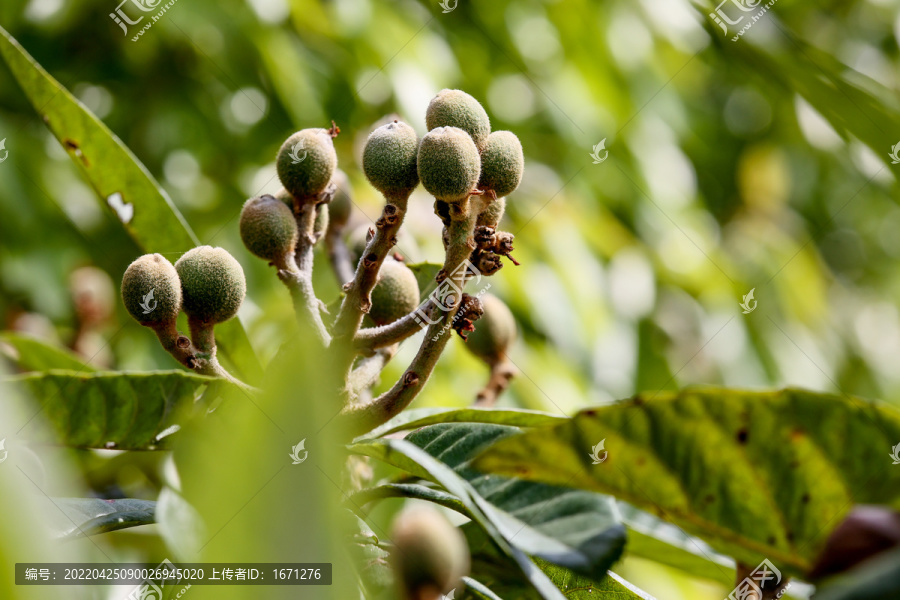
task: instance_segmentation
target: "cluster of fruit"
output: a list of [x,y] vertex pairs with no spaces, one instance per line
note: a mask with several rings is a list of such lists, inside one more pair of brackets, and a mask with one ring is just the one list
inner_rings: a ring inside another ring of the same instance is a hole
[[[410,125],[396,119],[372,131],[365,145],[361,164],[367,180],[386,198],[383,214],[351,254],[343,235],[353,207],[347,176],[338,169],[334,142],[338,127],[305,129],[291,135],[277,152],[276,171],[283,187],[279,192],[251,198],[244,204],[240,218],[240,238],[251,253],[269,262],[292,292],[300,321],[308,321],[326,348],[337,337],[352,343],[362,329],[370,332],[395,323],[394,329],[375,336],[367,351],[397,343],[419,329],[397,323],[421,307],[418,280],[398,254],[391,254],[412,193],[420,185],[435,198],[435,212],[444,224],[445,261],[436,282],[461,272],[460,289],[473,274],[491,275],[501,268],[500,256],[511,256],[513,235],[496,230],[505,211],[506,197],[518,187],[524,170],[523,148],[513,132],[491,131],[489,117],[479,102],[460,90],[443,90],[430,102],[426,114],[427,133],[420,139]],[[142,324],[155,330],[165,348],[183,364],[202,373],[228,377],[215,359],[214,325],[235,316],[247,289],[240,264],[224,249],[203,246],[188,252],[173,265],[159,254],[141,256],[126,270],[121,293],[129,313]],[[483,318],[483,326],[469,336],[469,348],[493,368],[506,364],[505,352],[515,336],[515,323],[509,310],[494,296],[468,299],[476,308],[460,312],[462,325],[453,325],[461,333],[472,330],[472,319]],[[312,248],[324,238],[339,280],[344,284],[344,301],[333,323],[325,324],[312,285]],[[181,310],[187,314],[192,337],[180,335],[174,321]],[[464,299],[457,296],[455,305],[440,309],[453,314]]]

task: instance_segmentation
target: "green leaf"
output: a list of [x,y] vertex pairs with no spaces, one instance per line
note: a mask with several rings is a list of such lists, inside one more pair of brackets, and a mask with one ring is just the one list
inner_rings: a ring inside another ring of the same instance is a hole
[[843,574],[818,587],[816,593],[812,596],[812,600],[868,600],[875,599],[900,598],[900,548],[895,548],[881,553]]
[[500,510],[491,512],[497,527],[507,535],[512,543],[527,554],[548,560],[596,579],[601,579],[621,555],[625,542],[625,529],[618,521],[612,499],[598,494],[496,476],[486,476],[469,467],[470,459],[490,444],[519,432],[518,428],[476,423],[471,424],[444,424],[427,427],[410,434],[405,440],[418,446],[452,469],[472,486],[479,496]]
[[795,34],[782,29],[792,40],[783,44],[735,44],[725,41],[724,48],[743,64],[750,65],[754,72],[765,73],[766,83],[774,83],[799,94],[824,117],[845,140],[852,136],[860,140],[881,156],[886,157],[896,140],[895,132],[900,128],[900,112],[895,93],[874,80],[852,70],[832,56],[799,39]]
[[93,498],[56,498],[51,501],[65,514],[55,513],[50,517],[53,528],[64,538],[77,538],[155,523],[156,502],[136,499],[127,499],[109,500]]
[[484,585],[470,577],[463,577],[463,581],[466,587],[466,592],[469,597],[473,597],[479,600],[503,600]]
[[[501,440],[473,462],[476,469],[486,472],[607,493],[654,513],[708,542],[718,551],[751,565],[766,557],[789,572],[802,573],[809,568],[829,532],[856,502],[900,506],[900,470],[892,468],[887,454],[900,435],[900,414],[888,407],[854,398],[791,389],[768,393],[706,388],[649,398],[642,395],[618,404],[582,411],[566,423]],[[592,465],[591,447],[605,438],[608,457],[602,464]]]
[[479,496],[471,486],[451,469],[432,457],[426,452],[409,442],[395,439],[377,439],[357,442],[350,446],[350,450],[355,453],[376,458],[424,478],[437,482],[463,502],[472,515],[473,521],[481,527],[504,554],[512,559],[520,572],[519,577],[523,577],[543,598],[551,600],[560,600],[565,597],[558,590],[524,553],[511,544],[509,530],[503,530],[496,524],[497,510]]
[[359,439],[382,437],[399,431],[416,429],[429,425],[441,423],[489,423],[521,427],[535,427],[555,424],[566,421],[566,417],[539,411],[520,409],[491,409],[473,408],[455,409],[439,407],[428,407],[404,411],[383,425],[363,435]]
[[[37,63],[7,31],[0,26],[0,54],[40,117],[80,169],[97,194],[102,204],[115,215],[127,232],[144,251],[176,256],[198,245],[199,241],[169,197],[144,166],[115,134]],[[261,378],[262,370],[245,332],[236,318],[215,328],[219,352],[227,366],[240,376],[252,382]]]
[[0,336],[0,353],[4,354],[18,366],[22,371],[46,371],[52,369],[63,369],[87,372],[95,372],[94,368],[84,363],[78,355],[67,349],[46,342],[30,335],[11,332],[2,332]]
[[651,560],[683,571],[693,576],[718,582],[727,587],[732,586],[735,580],[735,566],[733,560],[716,552],[702,540],[687,534],[676,526],[621,501],[617,503],[622,519],[628,530],[626,554]]
[[401,484],[387,484],[363,490],[354,494],[351,498],[352,504],[360,507],[372,502],[390,498],[408,498],[424,500],[449,508],[467,516],[470,516],[466,507],[458,498],[444,491],[420,484]]
[[[510,562],[509,558],[501,554],[481,530],[469,523],[462,528],[472,553],[471,575],[497,595],[503,598],[514,598],[518,600],[530,600],[541,598],[514,571],[515,565]],[[566,598],[581,600],[637,600],[653,598],[611,572],[605,573],[597,580],[579,575],[570,570],[535,557],[534,562],[562,593]]]
[[55,434],[45,440],[76,448],[113,448],[123,450],[158,450],[166,447],[170,434],[193,407],[194,401],[207,385],[218,380],[182,371],[162,371],[146,373],[112,372],[83,373],[61,370],[52,370],[46,373],[26,374],[9,379],[4,385],[21,385],[41,403],[43,416],[55,428]]

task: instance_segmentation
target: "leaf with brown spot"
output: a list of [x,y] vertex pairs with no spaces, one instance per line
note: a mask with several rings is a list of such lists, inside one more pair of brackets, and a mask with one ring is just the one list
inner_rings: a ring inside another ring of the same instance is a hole
[[[474,461],[474,467],[486,473],[525,477],[531,480],[607,493],[663,517],[709,543],[715,550],[747,564],[757,564],[766,557],[787,573],[802,574],[811,566],[824,540],[855,502],[900,507],[900,468],[893,467],[886,454],[900,438],[900,413],[886,405],[856,398],[791,389],[775,392],[754,392],[704,388],[660,395],[642,405],[625,402],[586,411],[561,424],[533,430],[498,442]],[[609,459],[599,465],[591,465],[590,447],[603,438]],[[734,435],[744,427],[749,433],[744,444],[738,443]],[[715,502],[703,502],[712,493]]]

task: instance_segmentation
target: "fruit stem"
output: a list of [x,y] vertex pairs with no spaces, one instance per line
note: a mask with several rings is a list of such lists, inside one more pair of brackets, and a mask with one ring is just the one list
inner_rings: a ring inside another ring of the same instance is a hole
[[386,422],[406,408],[424,387],[450,338],[451,325],[462,301],[462,291],[470,276],[466,263],[475,247],[474,232],[478,216],[487,204],[478,196],[474,196],[464,219],[452,221],[448,229],[448,243],[443,267],[436,278],[442,286],[455,288],[457,293],[441,294],[441,298],[453,298],[447,310],[440,310],[436,305],[431,312],[430,324],[418,352],[401,378],[391,389],[366,404],[345,407],[342,412],[351,433],[355,435],[362,434]]
[[352,281],[345,286],[345,295],[333,329],[335,338],[350,341],[361,325],[364,314],[368,313],[371,307],[371,292],[377,282],[377,277],[384,260],[397,241],[397,235],[405,217],[409,195],[387,198],[381,217],[375,223],[375,234],[366,246]]
[[299,323],[303,327],[310,329],[322,347],[328,347],[331,342],[331,337],[322,319],[320,308],[321,304],[315,294],[312,281],[313,259],[313,249],[315,242],[314,230],[317,204],[309,202],[295,203],[294,212],[299,231],[299,237],[295,255],[286,257],[287,269],[279,269],[278,276],[290,291]]
[[474,406],[481,408],[488,408],[493,407],[499,397],[508,387],[512,378],[518,374],[518,369],[504,356],[501,360],[491,365],[490,376],[488,381],[485,386],[477,395]]

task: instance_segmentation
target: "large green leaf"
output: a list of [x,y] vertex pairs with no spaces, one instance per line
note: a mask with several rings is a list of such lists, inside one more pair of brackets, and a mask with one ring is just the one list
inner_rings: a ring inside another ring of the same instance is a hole
[[[199,241],[169,197],[144,166],[115,134],[37,63],[7,31],[0,26],[0,54],[40,117],[82,171],[106,209],[112,211],[129,234],[144,251],[176,256],[198,245]],[[262,371],[244,330],[236,318],[217,327],[216,332],[223,361],[239,375],[251,381],[258,380]]]
[[900,598],[900,548],[895,548],[881,553],[839,576],[818,587],[812,600],[863,600]]
[[2,332],[0,336],[0,354],[4,354],[23,371],[46,371],[52,369],[63,369],[87,372],[95,372],[94,368],[84,363],[79,356],[67,349],[53,345],[30,335],[11,332]]
[[63,370],[53,370],[45,373],[27,374],[12,378],[1,385],[22,385],[40,404],[44,419],[50,422],[56,432],[47,441],[80,448],[112,448],[124,450],[149,450],[164,449],[168,441],[168,434],[174,432],[184,416],[192,409],[196,398],[212,382],[222,383],[218,380],[182,371],[162,371],[146,373],[112,372],[83,373]]
[[[766,557],[793,574],[808,570],[826,536],[856,502],[900,506],[900,470],[892,467],[887,455],[900,436],[900,414],[886,406],[847,397],[791,389],[769,393],[706,388],[649,398],[642,395],[618,404],[582,411],[567,423],[501,440],[473,462],[481,471],[612,494],[661,517],[706,540],[715,549],[750,565]],[[595,466],[590,456],[592,446],[605,439],[608,459]]]
[[525,554],[511,543],[509,529],[497,523],[505,521],[498,511],[478,495],[470,484],[456,474],[453,470],[410,442],[394,439],[376,439],[356,442],[350,446],[350,450],[355,453],[379,459],[423,478],[435,481],[465,504],[473,519],[487,534],[504,555],[510,558],[519,571],[517,576],[528,582],[544,599],[559,600],[564,598],[559,591]]
[[418,446],[452,469],[461,477],[470,483],[479,496],[498,509],[492,512],[497,526],[512,543],[527,554],[540,557],[599,580],[621,555],[625,542],[625,528],[618,521],[612,500],[608,497],[593,493],[496,476],[486,476],[469,467],[469,460],[490,444],[519,432],[519,428],[479,423],[435,425],[421,429],[408,436],[406,440]]
[[539,411],[520,409],[494,409],[472,408],[456,409],[441,407],[428,407],[404,411],[383,425],[365,434],[359,438],[372,438],[385,436],[399,431],[416,429],[429,425],[441,423],[489,423],[521,427],[532,427],[556,424],[565,421],[567,417]]
[[60,509],[61,513],[54,512],[49,516],[54,524],[54,528],[61,537],[70,538],[78,538],[143,525],[155,523],[156,502],[137,499],[124,499],[110,500],[94,498],[56,498],[51,501]]

